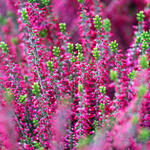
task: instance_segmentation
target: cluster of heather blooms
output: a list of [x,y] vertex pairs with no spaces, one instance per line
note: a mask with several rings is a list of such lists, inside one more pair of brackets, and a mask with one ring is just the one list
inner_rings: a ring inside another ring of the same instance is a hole
[[[45,150],[49,149],[56,150],[83,149],[88,150],[107,150],[111,149],[122,150],[128,149],[139,150],[146,150],[150,149],[150,50],[150,1],[146,0],[142,1],[138,0],[134,0],[130,7],[141,3],[143,10],[138,11],[137,16],[133,19],[132,14],[130,19],[126,14],[133,13],[121,8],[125,6],[129,7],[130,2],[123,0],[111,1],[110,6],[107,0],[103,2],[99,0],[65,0],[60,2],[53,0],[7,0],[7,7],[10,9],[6,16],[0,14],[0,115],[0,148],[8,150],[20,149],[33,150]],[[123,32],[116,35],[116,29],[115,24],[110,25],[112,21],[117,23],[117,29],[121,21],[121,28],[117,30]],[[137,25],[132,27],[130,20],[132,20],[137,19]],[[123,36],[125,47],[117,37]],[[118,16],[119,12],[124,13],[124,17]],[[126,23],[130,22],[129,26],[122,26]],[[130,42],[131,44],[129,48],[125,49]],[[113,20],[113,12],[116,17],[114,21]],[[104,8],[104,3],[109,6]],[[134,36],[131,35],[134,30]],[[129,41],[133,39],[132,43]]]

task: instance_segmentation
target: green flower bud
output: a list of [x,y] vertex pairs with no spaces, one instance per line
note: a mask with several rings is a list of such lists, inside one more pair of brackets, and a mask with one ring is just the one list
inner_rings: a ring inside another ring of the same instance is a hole
[[72,62],[76,62],[76,59],[74,55],[73,55],[71,59]]
[[139,87],[138,94],[138,98],[140,99],[146,94],[147,90],[147,86],[145,85],[141,85],[143,86]]
[[49,70],[53,72],[54,71],[53,68],[54,66],[52,61],[48,61],[47,64],[47,65],[49,68]]
[[24,79],[27,83],[28,80],[28,76],[25,75],[24,78]]
[[110,26],[111,28],[111,24],[109,19],[107,17],[105,20],[104,18],[103,24],[105,32],[109,32],[111,30]]
[[29,0],[27,1],[31,3],[36,2],[36,0]]
[[2,48],[3,52],[7,54],[8,54],[8,47],[6,43],[2,41],[0,44],[0,48]]
[[23,8],[21,12],[23,20],[25,21],[26,24],[28,20],[28,16],[26,8]]
[[100,105],[100,109],[102,112],[103,114],[105,110],[104,111],[105,107],[105,106],[102,102]]
[[38,96],[40,92],[39,85],[38,83],[34,83],[32,87],[33,89],[32,88],[32,93],[36,95],[37,96]]
[[139,60],[139,63],[142,68],[143,69],[147,69],[149,66],[149,62],[147,56],[143,55],[142,55]]
[[60,51],[59,47],[54,46],[53,49],[53,54],[57,57],[59,57]]
[[134,70],[128,74],[128,76],[132,81],[134,79],[136,75],[136,71]]
[[144,128],[142,128],[139,133],[139,135],[138,139],[141,141],[145,142],[149,140],[150,138],[150,131],[148,129]]
[[79,3],[84,3],[86,1],[84,0],[78,0]]
[[8,11],[7,14],[8,17],[12,17],[13,15],[14,14],[10,11]]
[[13,98],[13,94],[9,88],[6,88],[4,94],[5,97],[8,102],[11,102],[14,97]]
[[33,122],[36,127],[38,124],[38,120],[35,119],[37,118],[33,118]]
[[113,52],[117,53],[118,52],[118,48],[116,47],[118,47],[118,43],[115,41],[117,40],[113,41],[112,40],[111,44],[109,44],[110,47]]
[[142,43],[142,37],[140,36],[138,36],[136,40],[136,44],[138,44]]
[[45,150],[43,149],[45,148],[41,147],[37,150]]
[[150,42],[150,34],[146,31],[142,33],[141,36],[141,37],[147,41],[148,42]]
[[73,50],[74,48],[73,44],[69,43],[68,42],[68,47],[67,45],[68,51],[72,54],[74,54]]
[[100,86],[99,89],[100,89],[100,93],[106,94],[106,87],[104,86]]
[[79,62],[83,61],[83,54],[82,53],[78,53],[78,57],[77,55],[79,61],[81,61]]
[[116,81],[117,79],[117,71],[111,70],[110,71],[110,76],[111,80]]
[[92,52],[95,59],[98,60],[100,56],[100,50],[99,52],[97,47],[95,48],[94,49]]
[[82,48],[81,44],[77,43],[76,46],[76,48],[80,54],[81,53],[83,52],[83,48]]
[[18,39],[16,38],[12,38],[11,40],[14,45],[18,45]]
[[148,47],[149,47],[147,42],[145,41],[143,41],[142,46],[142,50],[144,51],[148,49]]
[[46,6],[48,6],[48,5],[50,1],[51,0],[41,0],[42,4]]
[[135,126],[139,121],[139,119],[137,115],[134,115],[132,121]]
[[59,23],[60,31],[64,34],[66,31],[66,23]]
[[82,84],[78,84],[78,89],[81,93],[82,91],[83,93],[84,89]]
[[27,95],[26,94],[24,95],[20,95],[19,99],[20,103],[23,103],[27,101],[26,97],[27,99]]
[[39,36],[42,37],[46,37],[47,35],[47,31],[48,30],[44,29],[43,30],[39,32]]
[[101,16],[100,18],[97,14],[94,19],[92,20],[94,20],[94,24],[95,28],[99,30],[100,31],[101,31],[102,25]]
[[145,16],[143,11],[139,11],[141,12],[137,13],[137,19],[139,22],[143,22]]

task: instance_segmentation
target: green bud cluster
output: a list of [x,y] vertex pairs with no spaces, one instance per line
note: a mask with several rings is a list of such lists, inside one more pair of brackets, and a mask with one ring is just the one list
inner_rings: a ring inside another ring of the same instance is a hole
[[60,48],[55,46],[53,48],[53,54],[57,57],[59,57],[60,52]]
[[104,113],[105,105],[106,104],[101,103],[100,105],[100,109],[102,112],[103,113]]
[[148,42],[150,42],[150,29],[148,33],[148,31],[144,31],[141,35],[142,39],[143,39]]
[[110,71],[110,79],[114,81],[118,80],[117,79],[117,71],[111,70]]
[[59,23],[60,31],[64,34],[66,31],[66,23]]
[[3,52],[7,54],[8,54],[8,47],[6,43],[2,41],[1,43],[0,41],[0,48],[2,48]]
[[144,51],[148,49],[149,47],[148,43],[144,40],[142,44],[142,51]]
[[38,124],[38,120],[35,119],[37,118],[33,118],[33,122],[36,127]]
[[38,83],[34,83],[32,87],[33,89],[32,88],[32,93],[36,95],[37,96],[38,96],[40,91],[39,86],[39,84]]
[[13,98],[13,95],[10,89],[8,88],[6,88],[4,94],[5,97],[8,102],[11,102]]
[[136,75],[136,71],[134,70],[128,74],[128,76],[132,81],[134,79]]
[[82,91],[83,93],[84,89],[82,84],[78,84],[78,89],[81,93]]
[[26,97],[27,99],[27,95],[26,94],[24,95],[20,95],[19,99],[20,103],[23,103],[27,101]]
[[111,29],[111,24],[109,19],[107,18],[103,20],[103,25],[105,32],[109,32]]
[[143,11],[139,11],[141,12],[137,13],[137,19],[139,22],[143,22],[145,16]]
[[39,34],[40,37],[46,37],[47,35],[47,31],[48,30],[44,29],[40,31]]
[[79,62],[83,61],[83,53],[78,53],[78,57],[77,55],[79,61],[81,61]]
[[83,61],[83,55],[82,51],[83,53],[83,49],[81,45],[82,44],[77,43],[76,46],[77,51],[78,49],[78,56],[77,56],[79,61],[81,61],[79,62]]
[[101,16],[100,18],[97,14],[94,19],[93,17],[94,23],[95,28],[99,30],[100,31],[101,31],[102,25]]
[[105,86],[101,86],[99,87],[100,93],[106,94],[106,87]]
[[71,61],[74,62],[76,62],[76,59],[74,55],[72,55]]
[[142,69],[147,69],[149,66],[149,62],[147,56],[143,55],[142,55],[139,60],[139,63]]
[[36,2],[36,0],[29,0],[27,1],[31,3]]
[[76,46],[77,51],[78,49],[78,53],[82,53],[83,52],[83,48],[82,48],[81,44],[77,43]]
[[142,128],[139,133],[138,139],[141,141],[145,142],[149,140],[150,138],[150,131],[147,129],[146,128]]
[[74,54],[73,50],[74,48],[73,44],[72,43],[68,43],[67,48],[68,48],[68,52],[72,54]]
[[142,42],[142,37],[141,36],[137,36],[136,43],[137,44],[143,43]]
[[28,20],[28,16],[27,11],[24,7],[21,12],[23,20],[25,21],[26,24]]
[[79,3],[84,3],[86,1],[84,0],[78,0]]
[[137,115],[135,114],[132,119],[132,122],[135,126],[139,121],[139,119]]
[[53,72],[54,71],[53,68],[54,66],[52,61],[48,61],[47,64],[47,65],[49,68],[49,70]]
[[139,87],[138,94],[138,98],[140,99],[146,94],[147,90],[147,86],[145,85],[143,85]]
[[117,40],[113,41],[109,44],[109,45],[112,51],[116,53],[117,51],[118,53],[118,43],[115,41]]
[[28,76],[25,75],[24,78],[24,79],[27,83],[28,80]]
[[95,59],[98,60],[100,56],[100,50],[99,52],[97,47],[95,48],[94,48],[92,52]]
[[46,6],[48,6],[48,5],[50,1],[51,0],[41,0],[42,4]]
[[14,45],[18,45],[18,39],[16,38],[12,38],[11,40]]

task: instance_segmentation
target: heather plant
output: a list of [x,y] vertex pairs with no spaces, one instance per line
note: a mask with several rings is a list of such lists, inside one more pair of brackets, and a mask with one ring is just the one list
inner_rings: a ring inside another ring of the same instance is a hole
[[[113,30],[112,30],[111,19],[106,18],[105,10],[103,9],[102,2],[94,0],[79,0],[77,1],[76,28],[78,29],[77,42],[73,40],[73,36],[68,27],[69,25],[57,17],[55,13],[55,2],[51,0],[8,0],[8,6],[12,12],[5,16],[5,22],[3,17],[0,18],[0,40],[0,87],[1,91],[0,96],[0,115],[6,116],[6,120],[2,116],[0,128],[0,148],[5,149],[25,149],[29,150],[36,149],[42,150],[49,149],[91,149],[95,150],[118,149],[149,149],[150,135],[150,74],[150,67],[149,63],[150,57],[150,34],[149,23],[150,13],[149,2],[145,0],[145,8],[137,13],[137,20],[138,24],[133,28],[135,31],[132,43],[125,53],[123,49],[120,49],[119,43],[117,39],[112,40]],[[9,126],[9,120],[14,123]],[[123,4],[122,0],[117,6]],[[116,8],[113,2],[112,6]]]

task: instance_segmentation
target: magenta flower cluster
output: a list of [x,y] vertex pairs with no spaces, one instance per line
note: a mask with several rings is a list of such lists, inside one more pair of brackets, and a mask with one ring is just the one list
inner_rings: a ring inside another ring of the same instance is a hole
[[[136,0],[130,4],[130,1],[120,0],[113,1],[87,0],[7,0],[7,6],[9,10],[6,15],[0,15],[0,116],[0,149],[13,150],[77,150],[146,150],[150,149],[150,0]],[[142,10],[136,12],[136,17],[132,9],[135,7]],[[126,7],[132,7],[127,11]],[[119,14],[124,14],[122,18]],[[132,26],[135,21],[136,25]]]

